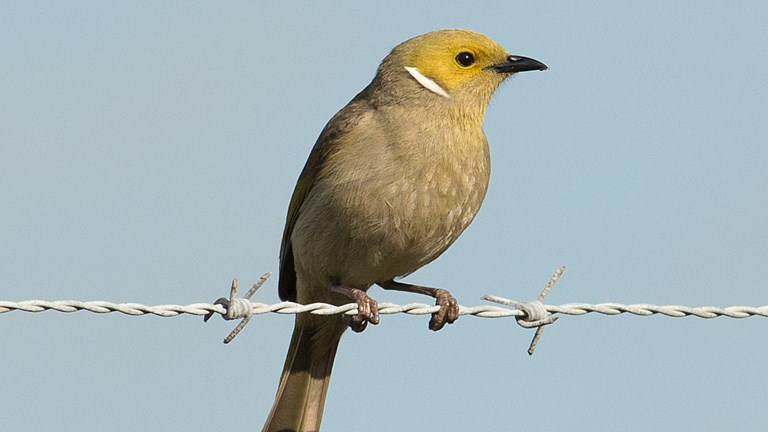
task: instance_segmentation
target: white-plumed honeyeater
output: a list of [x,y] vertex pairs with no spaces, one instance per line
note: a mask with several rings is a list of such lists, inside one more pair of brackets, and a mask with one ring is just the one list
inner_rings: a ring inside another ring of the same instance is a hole
[[378,304],[365,293],[374,283],[386,289],[419,293],[434,297],[441,310],[431,315],[430,328],[436,331],[458,319],[458,304],[448,291],[394,281],[437,259],[460,235],[477,214],[486,193],[490,171],[489,147],[483,129],[484,113],[493,93],[506,78],[518,72],[547,69],[543,62],[511,54],[488,37],[468,30],[441,30],[415,37],[398,45],[383,59],[372,82],[331,118],[317,140],[300,175],[289,206],[280,255],[279,292],[281,299],[303,303],[325,302],[339,305],[356,301],[359,313],[351,318],[302,314],[296,316],[295,327],[275,400],[264,431],[318,431],[334,358],[342,334],[348,326],[358,332],[379,321]]

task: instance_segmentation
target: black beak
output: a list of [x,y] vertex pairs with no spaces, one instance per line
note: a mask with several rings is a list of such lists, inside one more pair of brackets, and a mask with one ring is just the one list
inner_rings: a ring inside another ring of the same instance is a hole
[[534,59],[526,57],[514,55],[509,55],[506,62],[492,65],[486,68],[491,69],[498,73],[513,73],[536,70],[543,71],[549,69],[546,65]]

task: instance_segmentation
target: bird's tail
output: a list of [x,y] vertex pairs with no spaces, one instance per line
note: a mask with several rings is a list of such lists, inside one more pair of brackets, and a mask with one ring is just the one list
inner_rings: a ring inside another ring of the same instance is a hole
[[297,315],[294,330],[274,404],[264,427],[263,432],[290,432],[319,431],[327,391],[334,359],[341,336],[347,326],[340,316],[319,316],[304,313]]

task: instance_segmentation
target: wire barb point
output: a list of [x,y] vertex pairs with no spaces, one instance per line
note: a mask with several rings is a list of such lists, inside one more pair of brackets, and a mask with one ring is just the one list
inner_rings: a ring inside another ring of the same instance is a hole
[[[221,297],[214,302],[214,305],[218,305],[223,306],[225,312],[219,312],[225,320],[241,319],[240,323],[235,327],[223,341],[226,344],[232,341],[248,323],[253,315],[253,306],[250,299],[255,293],[266,281],[271,276],[271,272],[267,272],[252,286],[243,298],[237,298],[238,284],[238,279],[234,278],[231,285],[230,294],[230,298]],[[204,318],[204,322],[207,322],[213,315],[215,311],[210,311]]]
[[545,326],[552,324],[559,318],[551,315],[543,303],[543,301],[565,271],[565,267],[561,265],[554,273],[536,300],[529,302],[519,302],[495,296],[485,295],[481,299],[513,307],[523,313],[515,317],[517,324],[526,329],[536,328],[536,331],[527,351],[530,356],[534,353]]

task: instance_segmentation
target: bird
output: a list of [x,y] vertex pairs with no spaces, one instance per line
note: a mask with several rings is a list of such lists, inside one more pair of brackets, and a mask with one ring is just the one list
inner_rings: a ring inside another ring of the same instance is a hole
[[492,95],[506,78],[519,72],[548,69],[546,65],[535,59],[511,54],[485,35],[470,30],[452,29],[428,32],[400,43],[382,60],[371,83],[330,119],[317,139],[300,174],[289,204],[281,245],[278,289],[281,300],[302,303],[358,304],[356,316],[298,314],[275,399],[263,431],[317,431],[320,427],[337,346],[347,327],[358,333],[379,322],[378,303],[366,293],[371,286],[432,296],[440,310],[430,318],[429,329],[438,330],[458,319],[459,307],[454,297],[446,289],[410,284],[398,280],[436,259],[455,241],[475,217],[486,195],[490,174],[490,153],[483,126],[485,112]]

